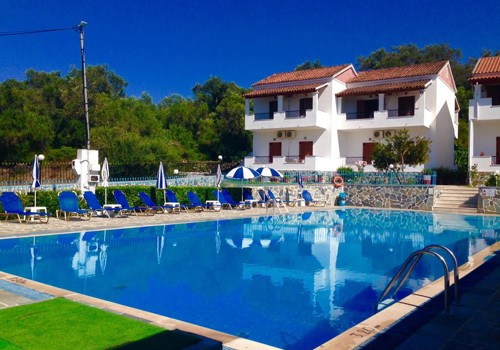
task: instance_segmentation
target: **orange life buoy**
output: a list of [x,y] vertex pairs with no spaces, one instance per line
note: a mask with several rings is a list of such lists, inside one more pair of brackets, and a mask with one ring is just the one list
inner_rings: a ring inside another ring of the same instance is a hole
[[340,224],[335,224],[333,228],[333,232],[334,236],[340,236],[338,235],[342,234],[343,230],[343,226]]
[[344,185],[344,181],[342,177],[338,176],[336,176],[333,178],[333,182],[334,186],[338,188],[338,187],[342,187]]

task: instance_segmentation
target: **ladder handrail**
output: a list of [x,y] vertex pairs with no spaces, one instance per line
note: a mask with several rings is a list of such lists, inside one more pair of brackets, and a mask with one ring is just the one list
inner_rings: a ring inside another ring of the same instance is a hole
[[398,289],[394,291],[393,295],[396,294],[399,289],[406,280],[413,270],[420,259],[422,255],[430,255],[436,257],[441,263],[443,267],[444,271],[444,296],[445,312],[448,313],[449,311],[449,302],[448,298],[449,282],[449,271],[448,266],[445,260],[442,256],[435,252],[428,250],[424,249],[418,250],[414,252],[407,258],[402,266],[384,290],[381,296],[377,301],[375,305],[375,312],[377,312],[380,304],[389,293],[399,278],[407,268],[414,259],[418,259],[410,268],[401,281],[398,285]]
[[[448,253],[451,258],[452,258],[454,269],[453,269],[455,297],[456,302],[458,305],[460,301],[459,290],[458,262],[453,252],[448,248],[444,246],[436,244],[432,244],[423,248],[422,250],[430,251],[432,249],[440,249]],[[407,271],[406,275],[401,279],[399,285],[395,289],[396,293],[399,290],[404,282],[409,276],[420,260],[423,255],[419,255],[414,262]]]

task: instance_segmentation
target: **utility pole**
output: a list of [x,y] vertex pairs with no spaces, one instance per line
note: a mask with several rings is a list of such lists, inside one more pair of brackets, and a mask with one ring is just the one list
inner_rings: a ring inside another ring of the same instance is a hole
[[82,21],[75,27],[80,33],[80,39],[81,55],[82,71],[83,93],[83,100],[85,117],[87,136],[87,140],[86,145],[88,150],[90,150],[90,128],[89,123],[88,100],[87,88],[86,71],[85,59],[84,46],[84,27],[87,26],[87,22]]

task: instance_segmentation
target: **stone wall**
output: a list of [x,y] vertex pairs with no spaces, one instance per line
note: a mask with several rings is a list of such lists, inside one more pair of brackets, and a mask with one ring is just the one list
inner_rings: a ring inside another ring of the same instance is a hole
[[500,214],[500,188],[496,187],[479,187],[478,206],[478,212],[481,213],[496,214]]
[[346,204],[350,206],[383,208],[406,209],[432,211],[434,200],[434,187],[418,185],[413,186],[381,185],[346,185],[344,189],[347,195],[347,199]]

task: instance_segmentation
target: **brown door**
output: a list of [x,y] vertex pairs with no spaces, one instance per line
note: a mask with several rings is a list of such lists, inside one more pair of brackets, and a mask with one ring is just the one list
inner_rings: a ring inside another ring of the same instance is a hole
[[365,161],[369,164],[372,162],[373,158],[373,150],[376,144],[377,143],[363,143],[363,161]]
[[308,156],[312,156],[313,154],[313,142],[311,141],[301,141],[303,142],[299,142],[299,157],[300,161],[304,161],[305,157]]
[[496,162],[494,163],[499,164],[500,164],[500,137],[497,137],[496,140]]
[[273,161],[273,156],[281,156],[282,154],[282,143],[280,142],[270,142],[269,145],[269,163],[272,163]]

